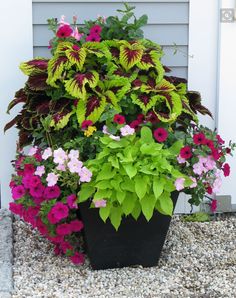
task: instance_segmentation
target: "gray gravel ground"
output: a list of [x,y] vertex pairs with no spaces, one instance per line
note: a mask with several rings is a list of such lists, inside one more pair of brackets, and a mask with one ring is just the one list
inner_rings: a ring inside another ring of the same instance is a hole
[[236,216],[232,215],[220,218],[210,223],[190,223],[182,222],[177,216],[173,219],[159,265],[152,268],[128,268],[99,271],[92,271],[87,260],[85,265],[77,268],[66,259],[53,256],[52,246],[46,240],[42,238],[26,224],[18,220],[14,221],[14,235],[15,239],[14,248],[15,256],[13,269],[14,273],[14,287],[13,298],[37,297],[64,298],[108,298],[113,297],[142,298],[173,297],[236,297]]

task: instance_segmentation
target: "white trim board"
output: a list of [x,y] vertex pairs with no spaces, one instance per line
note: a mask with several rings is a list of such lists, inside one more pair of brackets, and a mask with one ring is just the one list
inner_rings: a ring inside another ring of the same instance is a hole
[[70,1],[64,0],[32,0],[33,3],[49,3],[58,2],[62,2],[66,3],[66,2],[70,3],[77,2],[77,3],[81,2],[86,3],[86,2],[99,3],[121,3],[125,2],[130,3],[136,3],[141,2],[152,3],[156,2],[157,3],[179,3],[177,2],[183,3],[187,3],[193,0],[146,0],[148,1],[142,0],[129,0],[125,1],[119,0],[82,0],[68,0]]
[[18,67],[21,61],[31,60],[33,53],[32,22],[32,0],[8,0],[6,1],[0,1],[0,6],[1,16],[0,20],[1,28],[8,28],[1,31],[1,38],[4,42],[1,43],[0,51],[1,67],[4,71],[4,75],[1,75],[1,81],[2,87],[0,90],[1,94],[0,125],[0,170],[1,192],[1,207],[7,208],[11,197],[9,186],[10,179],[12,171],[11,161],[15,156],[17,132],[13,128],[4,135],[3,130],[4,125],[12,119],[16,113],[17,107],[12,111],[10,115],[5,114],[9,103],[14,97],[15,92],[22,87],[26,79],[26,78],[21,72]]

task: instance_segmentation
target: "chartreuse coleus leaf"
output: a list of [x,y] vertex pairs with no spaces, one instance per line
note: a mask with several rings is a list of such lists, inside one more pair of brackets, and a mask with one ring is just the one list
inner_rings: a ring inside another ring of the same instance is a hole
[[119,57],[120,63],[125,70],[127,71],[130,69],[140,61],[142,57],[144,48],[140,43],[136,42],[135,42],[131,44],[127,42],[126,43],[121,45],[120,48],[120,55]]
[[132,100],[132,102],[140,107],[145,113],[154,107],[155,107],[156,103],[160,98],[160,96],[158,95],[152,95],[144,93],[137,94],[133,93],[130,96]]
[[92,70],[86,73],[76,73],[73,78],[69,79],[65,81],[65,88],[68,93],[72,96],[79,99],[85,100],[87,92],[85,86],[87,85],[91,88],[95,88],[97,84],[99,79],[99,75],[96,71]]
[[48,62],[49,60],[44,58],[38,57],[35,58],[35,59],[25,62],[24,62],[20,64],[20,68],[23,73],[28,76],[37,75],[35,74],[45,73],[47,72]]
[[68,49],[65,52],[66,56],[71,63],[71,65],[76,65],[79,71],[80,69],[80,72],[83,68],[84,63],[86,58],[86,50],[82,47],[78,49],[72,49],[74,48]]
[[55,88],[58,88],[58,86],[56,83],[57,80],[62,78],[62,74],[64,70],[68,68],[70,64],[70,62],[66,56],[60,56],[54,55],[50,60],[48,64],[48,75],[47,84]]

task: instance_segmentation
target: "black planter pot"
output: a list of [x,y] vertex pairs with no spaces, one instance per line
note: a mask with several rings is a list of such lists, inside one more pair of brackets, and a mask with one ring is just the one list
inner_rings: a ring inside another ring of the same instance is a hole
[[[163,215],[156,211],[150,221],[148,223],[142,214],[137,221],[130,216],[123,218],[118,230],[117,232],[108,220],[106,224],[102,221],[96,208],[89,208],[89,202],[80,204],[80,214],[81,218],[84,223],[84,227],[83,231],[86,250],[90,260],[92,268],[96,270],[103,269],[127,267],[133,265],[141,265],[145,267],[157,266],[170,223],[172,217]],[[172,199],[175,207],[178,197],[178,192],[172,192]]]

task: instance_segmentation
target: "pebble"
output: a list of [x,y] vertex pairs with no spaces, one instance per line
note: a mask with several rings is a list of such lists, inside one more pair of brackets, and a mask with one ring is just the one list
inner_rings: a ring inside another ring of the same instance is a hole
[[231,297],[236,298],[236,216],[232,215],[217,217],[214,221],[207,223],[197,223],[183,222],[179,216],[174,216],[172,221],[158,266],[150,268],[134,267],[127,268],[92,271],[88,258],[83,266],[75,267],[68,259],[55,256],[51,244],[41,237],[37,232],[32,230],[29,225],[18,219],[14,220],[14,264],[13,268],[14,288],[12,298],[88,298],[143,298],[182,297],[186,298],[197,297]]

